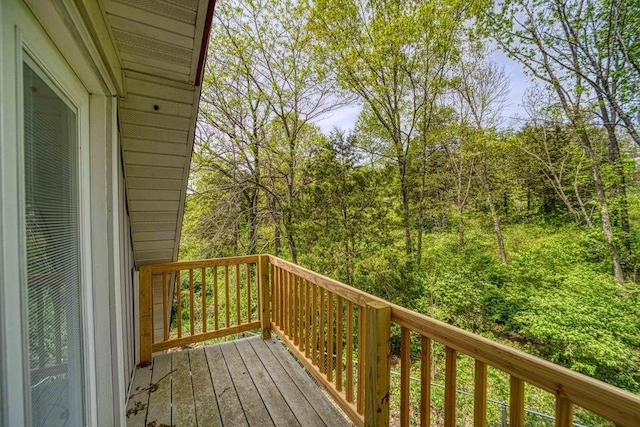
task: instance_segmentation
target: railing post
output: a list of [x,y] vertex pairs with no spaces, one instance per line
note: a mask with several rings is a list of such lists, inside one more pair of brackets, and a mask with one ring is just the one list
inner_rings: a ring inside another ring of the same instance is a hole
[[263,339],[267,339],[271,338],[270,319],[270,304],[269,281],[269,266],[268,262],[269,258],[268,255],[260,255],[258,264],[259,266],[259,290],[260,312],[261,335]]
[[150,266],[140,266],[139,293],[140,327],[140,363],[150,362],[152,358],[152,304],[153,304],[151,295],[152,277]]
[[389,426],[390,366],[390,334],[391,310],[389,306],[381,302],[374,301],[367,304],[366,309],[365,340],[366,344],[364,361],[365,367],[365,393],[364,422],[365,426]]

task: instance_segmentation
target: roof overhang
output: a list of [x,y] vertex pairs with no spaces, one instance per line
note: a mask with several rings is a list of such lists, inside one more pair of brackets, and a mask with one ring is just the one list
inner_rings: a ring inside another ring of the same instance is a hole
[[104,21],[122,72],[118,112],[128,207],[130,216],[134,254],[136,266],[177,260],[200,92],[200,88],[215,0],[101,0],[100,4]]

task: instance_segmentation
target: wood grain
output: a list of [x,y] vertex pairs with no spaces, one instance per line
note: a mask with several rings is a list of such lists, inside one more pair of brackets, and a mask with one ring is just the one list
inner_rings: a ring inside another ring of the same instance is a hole
[[511,376],[510,381],[509,417],[511,427],[524,427],[524,418],[525,414],[524,410],[525,388],[525,382],[515,376]]
[[400,387],[400,395],[401,399],[400,406],[400,423],[401,427],[409,427],[410,390],[410,369],[411,365],[410,350],[410,330],[402,326],[401,331],[401,364]]
[[456,396],[457,392],[456,388],[457,368],[457,355],[454,349],[448,347],[446,348],[445,373],[445,402],[444,423],[445,427],[456,427]]
[[430,426],[431,404],[430,406],[431,398],[431,377],[432,349],[431,340],[427,337],[422,336],[421,339],[421,386],[420,409],[420,425],[423,427]]
[[390,371],[390,329],[391,311],[388,305],[378,302],[373,302],[368,304],[366,308],[367,313],[366,336],[367,347],[365,351],[366,386],[365,393],[364,416],[365,426],[389,426]]
[[487,401],[487,366],[482,362],[477,360],[475,361],[474,380],[474,427],[485,427],[487,423],[486,409]]
[[270,290],[270,282],[268,257],[264,256],[260,256],[258,270],[258,279],[259,277],[258,287],[260,306],[259,314],[260,312],[261,335],[263,339],[267,339],[271,337],[270,324],[270,319],[272,319],[272,312],[270,303],[271,301],[269,290]]
[[573,407],[570,401],[565,398],[561,396],[556,396],[555,423],[555,427],[573,427]]
[[151,289],[152,283],[152,278],[151,269],[146,266],[141,266],[140,271],[139,300],[140,310],[140,362],[150,362],[152,358],[152,303]]

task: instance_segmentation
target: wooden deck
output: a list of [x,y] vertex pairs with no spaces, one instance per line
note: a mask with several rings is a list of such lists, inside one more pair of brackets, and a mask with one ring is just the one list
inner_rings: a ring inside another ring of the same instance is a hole
[[170,353],[155,357],[151,366],[137,369],[131,390],[127,408],[127,426],[174,427],[193,426],[345,426],[351,425],[277,339],[263,340],[258,336],[200,348]]

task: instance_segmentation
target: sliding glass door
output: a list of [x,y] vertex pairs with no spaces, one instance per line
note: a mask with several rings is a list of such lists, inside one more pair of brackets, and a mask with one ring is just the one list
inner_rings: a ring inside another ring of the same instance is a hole
[[24,223],[26,230],[26,287],[28,322],[28,342],[30,382],[31,418],[32,426],[81,426],[85,422],[83,331],[80,242],[78,116],[74,107],[26,54],[22,67],[23,86],[24,150]]

